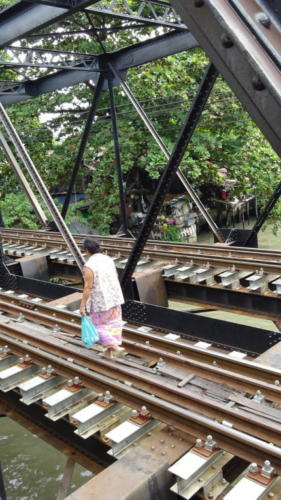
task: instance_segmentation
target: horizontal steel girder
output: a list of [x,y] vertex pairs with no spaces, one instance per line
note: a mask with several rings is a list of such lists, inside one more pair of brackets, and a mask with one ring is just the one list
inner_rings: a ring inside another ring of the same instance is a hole
[[281,122],[280,118],[281,106],[281,77],[280,68],[276,54],[280,54],[281,34],[280,29],[281,25],[280,16],[271,13],[269,0],[262,2],[262,7],[254,0],[248,0],[244,2],[228,0],[209,0],[199,1],[171,0],[172,4],[208,55],[235,93],[269,141],[278,154],[281,155]]
[[111,16],[122,19],[151,24],[174,27],[180,29],[185,29],[184,24],[180,21],[179,17],[169,3],[148,2],[140,1],[135,12],[133,8],[124,0],[124,12],[120,11],[120,4],[116,10],[114,1],[105,7],[100,3],[97,8],[85,8],[90,4],[98,3],[98,0],[94,1],[77,0],[76,2],[68,1],[33,2],[21,0],[0,12],[0,48],[10,44],[16,40],[24,37],[47,26],[51,25],[72,14],[75,10],[84,9],[89,13]]
[[[197,42],[190,32],[182,32],[174,31],[174,32],[125,48],[107,55],[107,62],[109,59],[123,76],[129,68],[145,64],[154,60],[198,46]],[[0,100],[4,106],[18,102],[50,92],[67,87],[92,80],[96,82],[100,69],[102,65],[103,55],[99,56],[92,56],[92,60],[86,64],[86,68],[79,63],[78,69],[66,70],[59,71],[32,81],[24,82],[18,84],[18,88],[12,87],[10,90],[2,92]],[[113,81],[115,86],[118,81]],[[103,87],[107,89],[107,84]]]
[[251,355],[263,353],[281,340],[281,333],[245,325],[238,324],[218,319],[201,316],[193,313],[180,311],[134,301],[127,301],[122,307],[123,313],[123,317],[126,321],[161,329],[167,332],[178,332],[181,336],[190,340],[202,340],[213,343],[216,347],[237,349],[246,352]]
[[61,2],[61,7],[53,7],[48,5],[38,4],[22,0],[5,9],[0,12],[0,49],[20,38],[24,38],[26,35],[39,30],[68,16],[77,9],[86,7],[87,5],[95,3],[95,0],[85,2],[85,0],[78,0],[72,3],[72,8],[67,8],[62,4],[67,2]]

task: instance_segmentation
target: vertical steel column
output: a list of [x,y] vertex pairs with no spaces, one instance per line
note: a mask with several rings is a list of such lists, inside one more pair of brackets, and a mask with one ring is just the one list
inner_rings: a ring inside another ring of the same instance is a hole
[[[47,221],[47,217],[46,217],[31,188],[18,163],[13,153],[4,137],[0,131],[0,142],[8,160],[9,160],[13,168],[16,175],[28,197],[30,201],[39,220],[44,227],[46,227]],[[4,224],[1,223],[1,216],[0,219],[0,226]]]
[[97,82],[93,99],[87,118],[84,129],[76,159],[71,176],[70,182],[64,203],[63,205],[61,214],[64,219],[68,209],[76,178],[83,158],[85,149],[89,136],[93,120],[95,115],[99,100],[102,88],[104,82],[104,78],[102,74],[100,74]]
[[20,158],[27,170],[47,208],[50,212],[70,252],[73,256],[78,266],[82,272],[85,261],[75,241],[65,223],[53,200],[36,168],[26,150],[10,120],[4,109],[4,108],[0,101],[0,119]]
[[113,78],[112,73],[109,73],[108,80],[108,85],[110,102],[111,112],[112,129],[114,142],[115,155],[115,159],[118,181],[119,190],[120,206],[120,217],[123,231],[127,237],[128,235],[128,228],[126,212],[126,205],[124,187],[124,183],[121,162],[119,142],[118,136],[118,132],[116,112],[114,95],[113,84],[112,82]]
[[200,118],[217,77],[217,71],[213,64],[210,64],[201,82],[200,86],[191,106],[185,123],[170,158],[160,179],[152,202],[139,234],[125,268],[121,281],[124,291],[130,294],[131,278],[141,254],[161,208],[166,194],[168,191],[171,182],[178,168],[198,122]]
[[[166,157],[166,159],[169,159],[171,155],[169,151],[156,130],[154,126],[137,100],[133,94],[127,83],[123,80],[119,72],[109,63],[108,65],[114,75],[120,82],[120,84],[126,95],[134,107],[153,137]],[[182,184],[208,224],[211,230],[215,236],[218,241],[223,243],[224,239],[219,230],[217,225],[208,212],[197,194],[194,190],[186,177],[179,168],[176,173]]]

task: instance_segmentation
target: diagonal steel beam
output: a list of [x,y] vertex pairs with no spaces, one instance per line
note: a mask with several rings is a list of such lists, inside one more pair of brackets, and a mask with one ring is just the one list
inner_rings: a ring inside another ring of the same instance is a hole
[[47,208],[50,212],[56,225],[58,228],[70,252],[73,256],[81,272],[83,271],[83,267],[85,262],[80,250],[70,232],[64,222],[55,204],[42,179],[35,167],[17,133],[3,107],[0,102],[0,120],[8,136],[12,142],[16,150],[19,157],[26,168],[43,201],[45,202]]
[[30,186],[17,161],[5,138],[0,131],[0,144],[2,147],[8,160],[12,166],[13,169],[18,179],[31,202],[33,206],[35,212],[37,216],[43,227],[46,227],[47,219]]
[[275,6],[281,2],[269,0],[249,0],[245,1],[235,0],[196,0],[192,1],[180,0],[171,0],[172,4],[217,68],[268,140],[277,153],[281,155],[281,76],[280,69],[281,23],[280,6],[278,11]]
[[[124,92],[138,113],[147,128],[162,151],[168,161],[170,159],[171,155],[169,151],[150,120],[130,89],[127,83],[125,83],[120,74],[116,70],[113,65],[109,63],[109,67],[116,78],[119,79],[120,84]],[[179,168],[176,173],[179,179],[189,195],[201,213],[208,224],[212,232],[219,242],[225,242],[220,232],[218,227],[208,212],[186,177],[182,171]]]
[[111,112],[112,131],[113,135],[114,143],[115,157],[115,161],[118,181],[119,191],[120,213],[121,222],[121,226],[123,231],[126,236],[128,236],[128,228],[126,210],[126,206],[123,175],[121,161],[118,132],[115,102],[113,84],[113,74],[109,72],[108,81],[109,97]]
[[86,147],[94,117],[95,115],[104,81],[104,76],[100,74],[97,82],[93,99],[91,107],[88,114],[80,144],[76,159],[71,176],[69,187],[66,196],[61,213],[63,218],[65,218],[68,209],[76,178],[84,155],[85,147]]
[[125,294],[130,297],[131,293],[131,278],[152,229],[155,223],[157,217],[161,209],[165,196],[169,189],[172,180],[181,162],[187,147],[190,142],[191,138],[207,102],[212,89],[215,83],[218,74],[216,69],[213,64],[210,64],[203,78],[199,89],[193,101],[185,123],[173,151],[158,183],[156,191],[147,215],[142,226],[139,234],[126,265],[122,278],[122,284]]

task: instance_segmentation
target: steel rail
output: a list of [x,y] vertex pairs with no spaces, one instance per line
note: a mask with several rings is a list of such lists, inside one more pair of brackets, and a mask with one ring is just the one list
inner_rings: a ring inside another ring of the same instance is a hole
[[[278,250],[263,249],[235,247],[211,245],[195,244],[176,242],[167,242],[159,240],[148,240],[145,248],[156,248],[161,247],[162,250],[177,249],[187,252],[191,249],[193,251],[199,251],[202,253],[211,251],[213,255],[230,254],[233,256],[245,256],[245,258],[253,258],[256,256],[262,256],[263,259],[274,260],[280,260],[281,264],[281,252]],[[23,238],[27,235],[31,235],[32,239],[47,239],[48,243],[52,241],[64,243],[59,234],[54,232],[39,231],[29,230],[0,228],[0,232],[3,238],[8,237],[13,238],[17,236]],[[95,237],[100,241],[102,245],[106,242],[106,245],[110,245],[131,248],[133,244],[132,240],[129,238],[120,238],[113,236],[102,236],[96,235]],[[78,244],[82,243],[83,239],[90,235],[80,235],[74,234],[73,236]]]
[[[165,262],[177,261],[178,265],[188,263],[192,260],[194,264],[202,265],[207,264],[214,267],[223,267],[227,268],[235,266],[236,270],[248,270],[253,273],[261,267],[265,273],[281,274],[281,259],[275,260],[256,258],[244,257],[246,258],[237,257],[230,251],[226,254],[221,255],[209,254],[196,251],[192,248],[188,248],[188,252],[184,247],[177,247],[181,251],[164,249],[158,249],[157,245],[154,245],[154,248],[145,248],[142,255],[153,260],[162,260]],[[47,248],[51,248],[58,247],[61,252],[67,248],[65,243],[61,240],[55,240],[41,239],[13,236],[6,239],[5,236],[1,238],[4,243],[15,241],[20,244],[28,242],[30,244],[35,246],[38,244]],[[131,251],[131,246],[119,246],[119,241],[114,245],[102,242],[101,247],[103,251],[110,252],[112,256],[120,254],[120,257],[130,255]],[[82,241],[76,240],[78,245],[82,245]],[[3,232],[0,229],[0,234]]]
[[[130,354],[154,361],[161,357],[170,366],[185,370],[218,383],[223,383],[238,390],[243,390],[254,395],[259,388],[267,398],[281,404],[281,370],[261,365],[252,361],[235,359],[224,353],[200,348],[188,343],[182,339],[178,341],[173,341],[165,338],[157,332],[141,332],[135,328],[125,325],[123,345]],[[36,310],[30,310],[16,304],[8,302],[8,298],[0,294],[0,310],[15,316],[23,315],[28,320],[52,328],[57,327],[66,332],[80,337],[80,318],[70,312],[60,311],[45,305],[36,305]],[[71,342],[71,337],[67,336],[65,340]],[[79,345],[79,341],[75,342]]]
[[[133,374],[141,387],[135,387],[127,384],[128,376],[128,369],[125,370],[125,379],[120,381],[120,372],[115,362],[99,360],[99,366],[103,364],[105,373],[102,374],[92,370],[93,366],[93,360],[88,353],[84,357],[83,366],[81,362],[81,356],[76,355],[75,362],[67,360],[69,350],[64,347],[56,345],[56,353],[51,353],[25,343],[21,340],[24,336],[21,328],[17,329],[18,338],[13,337],[13,327],[3,324],[1,338],[12,347],[15,354],[30,353],[34,362],[43,365],[50,361],[58,374],[68,377],[73,377],[73,371],[80,376],[83,384],[97,392],[110,390],[117,401],[138,409],[145,403],[153,416],[168,424],[174,425],[183,432],[205,438],[206,434],[212,432],[220,447],[247,460],[261,462],[266,458],[272,460],[277,469],[281,471],[281,449],[279,445],[280,433],[274,424],[270,430],[263,425],[258,429],[258,419],[252,419],[248,417],[244,420],[246,431],[242,431],[227,425],[210,417],[195,410],[194,405],[188,406],[192,399],[173,395],[173,401],[167,401],[167,386],[163,385],[165,390],[159,390],[159,394],[163,394],[166,398],[156,395],[158,391],[148,392],[144,390],[148,385],[146,378],[141,381]],[[235,413],[234,417],[235,426],[240,419]],[[183,407],[180,402],[186,404],[187,408]],[[199,405],[202,412],[201,400]],[[219,420],[223,417],[221,412]],[[254,429],[256,436],[252,435]],[[89,359],[85,363],[85,358]],[[118,371],[118,381],[116,377]]]

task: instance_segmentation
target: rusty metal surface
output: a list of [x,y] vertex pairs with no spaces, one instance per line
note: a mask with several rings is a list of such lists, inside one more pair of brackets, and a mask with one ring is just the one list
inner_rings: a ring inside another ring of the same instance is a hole
[[167,473],[167,467],[176,460],[187,450],[191,447],[193,443],[191,438],[168,428],[164,425],[160,431],[151,433],[144,438],[138,446],[97,476],[69,496],[68,495],[67,500],[89,500],[95,498],[102,498],[105,500],[112,500],[113,490],[114,488],[114,500],[155,500],[156,498],[160,500],[169,500],[174,498],[173,494],[168,491],[173,481],[172,475]]
[[263,365],[273,367],[271,368],[276,368],[280,369],[281,365],[281,342],[279,342],[279,343],[273,346],[269,349],[263,353],[256,359],[257,363],[259,363]]
[[134,275],[138,291],[140,301],[147,303],[155,304],[161,306],[168,306],[168,299],[167,292],[162,274],[162,269],[150,269],[142,272],[136,272]]

